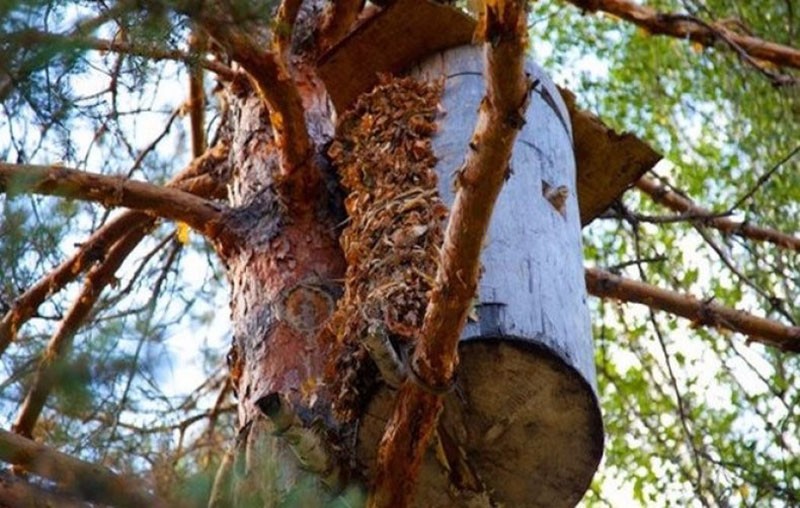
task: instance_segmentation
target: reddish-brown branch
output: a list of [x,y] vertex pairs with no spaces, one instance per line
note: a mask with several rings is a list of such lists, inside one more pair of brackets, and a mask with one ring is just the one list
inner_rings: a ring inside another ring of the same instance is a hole
[[623,301],[637,303],[680,316],[690,320],[698,326],[713,326],[741,333],[748,336],[750,340],[759,342],[788,351],[800,352],[800,327],[786,326],[775,321],[753,315],[746,312],[719,305],[708,300],[700,300],[691,295],[670,291],[642,282],[624,278],[606,271],[590,267],[586,272],[586,280],[588,291],[595,296],[616,298]]
[[26,437],[31,437],[36,422],[53,387],[58,381],[59,364],[63,362],[72,345],[74,336],[99,297],[103,289],[114,280],[115,273],[130,253],[139,243],[149,231],[152,225],[149,221],[130,231],[113,247],[104,261],[90,270],[82,290],[52,336],[35,374],[33,382],[23,402],[13,427],[14,432]]
[[644,176],[635,183],[636,187],[651,197],[654,201],[682,214],[690,214],[693,219],[720,230],[724,233],[736,235],[753,240],[769,242],[784,248],[800,252],[800,238],[768,228],[734,220],[728,217],[721,217],[708,210],[697,205],[689,199],[673,191],[650,176]]
[[65,490],[91,502],[122,507],[167,507],[166,503],[150,494],[134,479],[121,476],[100,465],[86,462],[4,430],[0,430],[0,460],[23,467],[32,473],[56,482]]
[[[135,211],[127,211],[103,226],[82,243],[78,252],[62,263],[18,297],[0,322],[0,356],[14,339],[20,326],[33,316],[43,301],[74,280],[94,263],[104,259],[109,248],[125,233],[148,222],[153,222],[154,218],[146,213]],[[219,144],[209,150],[201,157],[194,160],[183,170],[176,175],[167,185],[201,196],[212,197],[221,197],[224,193],[224,184],[212,175],[220,165],[227,163],[228,149],[227,144]]]
[[450,385],[457,362],[457,346],[477,284],[480,252],[495,201],[505,179],[514,142],[524,120],[524,113],[529,99],[530,85],[523,68],[527,29],[525,1],[500,0],[486,4],[486,9],[479,35],[486,41],[486,73],[487,93],[481,105],[469,153],[456,178],[458,190],[452,208],[441,252],[441,261],[418,343],[411,360],[415,381],[407,380],[400,389],[393,413],[380,444],[376,478],[369,502],[370,507],[403,507],[408,505],[429,439],[435,428],[441,406],[441,396],[433,393]]
[[213,12],[196,14],[198,21],[208,33],[224,46],[234,60],[240,63],[252,80],[260,96],[269,110],[275,141],[281,155],[281,170],[278,183],[278,190],[292,209],[307,208],[321,192],[321,175],[315,163],[313,146],[305,121],[305,110],[300,92],[282,55],[275,51],[267,51],[246,32],[231,22],[220,21],[220,17],[225,20],[225,13]]
[[[202,65],[190,65],[189,72],[189,108],[192,142],[193,157],[199,157],[206,151],[205,126],[205,106],[206,102],[204,84],[204,74]],[[200,30],[194,30],[189,39],[189,46],[193,54],[199,55],[205,52],[207,44],[207,39],[204,33]]]
[[360,13],[364,6],[364,0],[335,0],[329,4],[323,23],[320,29],[318,42],[319,46],[323,51],[331,47],[345,36],[353,27]]
[[148,212],[157,216],[185,222],[209,238],[214,239],[225,233],[222,227],[222,215],[226,207],[180,190],[151,184],[54,166],[19,165],[0,163],[0,192],[11,193],[24,192],[60,196],[100,203],[108,207],[120,206]]
[[777,65],[800,69],[800,49],[775,43],[751,36],[733,32],[720,23],[706,23],[695,21],[686,16],[663,13],[647,6],[635,3],[630,0],[568,0],[573,4],[584,10],[592,12],[603,11],[633,23],[653,34],[665,35],[685,39],[710,47],[719,40],[739,48],[751,57]]
[[294,26],[296,20],[303,0],[282,0],[281,4],[276,15],[273,30],[273,47],[275,52],[281,59],[285,59],[290,48]]

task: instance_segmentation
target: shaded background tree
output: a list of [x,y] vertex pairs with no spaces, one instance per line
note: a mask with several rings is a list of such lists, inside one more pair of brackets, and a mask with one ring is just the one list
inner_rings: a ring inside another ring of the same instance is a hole
[[[648,504],[795,504],[799,494],[797,355],[748,341],[730,318],[714,313],[713,305],[740,309],[784,325],[787,348],[797,348],[798,241],[796,237],[800,183],[797,171],[800,106],[796,14],[794,2],[648,2],[646,9],[624,1],[592,2],[537,2],[528,17],[533,56],[576,94],[577,102],[620,131],[631,131],[665,156],[665,161],[583,231],[587,265],[699,298],[693,322],[617,301],[635,298],[626,288],[593,303],[598,372],[607,436],[606,459],[585,502],[617,504],[620,496]],[[180,222],[141,226],[146,217],[125,218],[133,253],[83,245],[92,233],[121,219],[82,200],[4,195],[0,260],[5,327],[16,299],[78,250],[82,258],[64,272],[107,282],[96,303],[88,301],[68,355],[58,365],[56,381],[34,432],[38,439],[69,454],[146,478],[161,497],[205,502],[213,476],[234,433],[234,403],[223,354],[228,350],[224,277],[207,244]],[[225,95],[215,79],[234,80],[226,50],[205,40],[187,6],[123,1],[115,4],[14,2],[4,5],[0,91],[4,109],[0,153],[9,164],[55,164],[155,183],[167,182],[182,167],[190,168],[175,185],[211,198],[224,195],[224,174],[205,179],[203,163],[188,164],[224,130]],[[45,348],[82,291],[82,277],[38,306],[3,354],[4,427],[10,427],[30,389]],[[780,45],[778,56],[753,52],[742,40],[748,36]],[[269,2],[252,7],[249,27],[273,23]],[[753,225],[788,234],[773,241],[754,241]],[[197,95],[198,68],[206,67],[205,94]],[[124,268],[100,274],[116,257]],[[609,284],[593,284],[593,293],[611,293]],[[334,41],[347,27],[328,31]],[[203,160],[225,157],[210,151]],[[688,207],[689,197],[704,208]]]

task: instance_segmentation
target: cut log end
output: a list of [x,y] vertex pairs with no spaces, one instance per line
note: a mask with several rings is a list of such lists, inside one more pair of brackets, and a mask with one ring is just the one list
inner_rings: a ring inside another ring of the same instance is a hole
[[[601,415],[595,393],[583,376],[546,347],[539,346],[527,339],[481,337],[463,341],[460,345],[461,361],[456,389],[446,397],[438,432],[425,459],[412,506],[485,506],[570,507],[576,505],[587,489],[602,456],[603,434]],[[381,389],[371,403],[362,422],[359,437],[359,459],[372,475],[378,441],[391,412],[394,392],[387,387]]]

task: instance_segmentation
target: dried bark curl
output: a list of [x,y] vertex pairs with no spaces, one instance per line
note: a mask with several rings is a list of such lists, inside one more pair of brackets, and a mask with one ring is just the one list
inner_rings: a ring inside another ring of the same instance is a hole
[[[345,203],[349,221],[340,239],[348,267],[345,282],[345,293],[330,324],[342,348],[339,370],[361,369],[367,357],[360,350],[367,347],[387,383],[402,380],[402,372],[401,357],[417,340],[438,264],[439,250],[443,237],[443,220],[448,212],[437,191],[436,159],[433,153],[430,138],[436,128],[435,122],[442,85],[422,83],[409,78],[396,79],[384,76],[381,84],[370,93],[364,95],[340,121],[337,138],[328,151],[349,193]],[[364,394],[340,373],[338,411],[345,421],[357,417]]]

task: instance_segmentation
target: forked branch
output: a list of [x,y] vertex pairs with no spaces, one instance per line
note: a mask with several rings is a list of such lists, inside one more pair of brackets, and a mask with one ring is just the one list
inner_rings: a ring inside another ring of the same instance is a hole
[[[232,21],[233,15],[210,6],[202,12],[193,14],[196,20],[246,71],[269,111],[276,144],[281,156],[281,170],[279,175],[278,190],[293,209],[306,207],[320,194],[321,176],[315,164],[313,146],[305,121],[305,110],[301,96],[282,51],[286,42],[280,35],[274,40],[278,51],[267,51],[244,29]],[[287,0],[285,16],[287,23],[294,20],[294,0]]]
[[370,507],[403,507],[408,505],[430,437],[435,429],[442,403],[441,394],[451,385],[457,362],[457,346],[477,284],[480,252],[495,202],[507,174],[514,141],[524,122],[524,113],[530,97],[531,84],[524,72],[526,34],[526,2],[522,0],[498,0],[485,3],[483,22],[477,34],[485,41],[487,93],[481,104],[469,152],[456,177],[457,192],[446,231],[438,270],[419,339],[409,366],[413,374],[400,388],[393,413],[380,444],[375,484],[369,500]]
[[[0,322],[0,356],[15,338],[20,326],[34,315],[43,301],[60,290],[97,262],[105,259],[107,252],[125,233],[146,223],[153,223],[155,218],[143,212],[135,211],[127,211],[107,223],[90,236],[73,256],[66,260],[14,300],[11,308]],[[168,183],[166,187],[173,187],[204,197],[220,197],[220,190],[225,187],[214,174],[227,172],[218,169],[227,162],[228,150],[227,144],[222,143],[210,149],[202,156],[194,160]]]
[[90,270],[82,290],[52,336],[34,375],[32,384],[21,406],[13,427],[14,432],[28,438],[32,437],[33,430],[48,397],[54,386],[59,382],[58,375],[60,368],[72,346],[73,338],[91,310],[104,288],[114,280],[115,274],[130,253],[148,233],[152,223],[147,221],[126,234],[120,241],[116,243],[104,261]]

